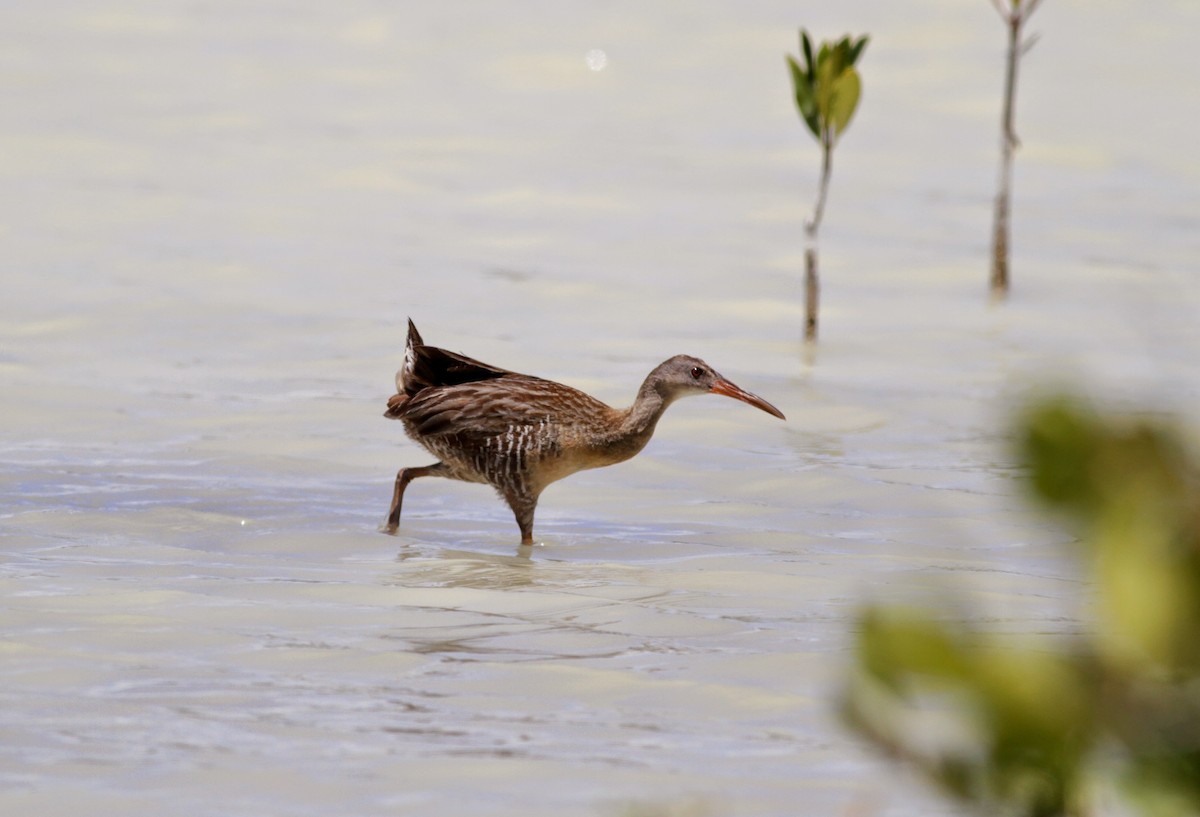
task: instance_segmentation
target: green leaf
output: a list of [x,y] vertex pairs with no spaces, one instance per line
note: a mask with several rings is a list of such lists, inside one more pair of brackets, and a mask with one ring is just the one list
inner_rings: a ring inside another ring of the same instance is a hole
[[850,65],[855,65],[857,61],[869,40],[869,36],[864,35],[856,42],[851,45],[849,49],[848,61]]
[[[831,57],[832,47],[828,41],[824,41],[821,45],[817,53],[816,64],[816,72],[819,76],[823,66],[828,66]],[[830,67],[825,70],[831,70]]]
[[811,79],[791,55],[787,55],[787,59],[790,70],[797,107],[803,116],[810,116],[816,112],[813,84]]
[[951,630],[935,619],[930,611],[897,606],[866,608],[860,619],[860,632],[857,647],[860,666],[876,679],[894,690],[907,689],[914,677],[957,683],[964,682],[970,673],[968,658],[960,642],[960,634]]
[[1039,497],[1050,505],[1078,513],[1090,513],[1096,505],[1099,493],[1095,484],[1093,465],[1100,441],[1097,419],[1085,405],[1073,398],[1063,396],[1044,400],[1026,411],[1020,423],[1019,452],[1024,464],[1030,469],[1032,486]]
[[848,66],[834,82],[827,114],[827,121],[834,134],[835,138],[845,130],[854,114],[861,94],[861,83],[857,71],[852,67]]
[[815,72],[815,64],[811,42],[806,31],[802,28],[800,32],[802,52],[806,62],[807,72],[808,76],[811,81]]
[[835,78],[834,61],[831,55],[831,51],[825,43],[819,52],[816,73],[814,81],[814,89],[817,115],[823,130],[830,124],[830,112]]
[[835,60],[834,65],[835,75],[839,75],[848,67],[852,64],[849,58],[851,47],[849,37],[844,37],[837,42],[832,50],[833,59]]
[[819,140],[820,134],[820,124],[818,118],[815,96],[812,81],[792,56],[788,54],[787,58],[791,73],[795,100],[798,111],[810,130]]

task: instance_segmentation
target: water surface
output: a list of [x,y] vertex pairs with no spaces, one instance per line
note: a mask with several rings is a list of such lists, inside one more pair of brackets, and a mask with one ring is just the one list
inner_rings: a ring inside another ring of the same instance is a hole
[[[783,3],[454,5],[84,2],[56,0],[0,10],[3,296],[0,300],[0,537],[0,674],[0,802],[8,814],[618,814],[633,802],[685,814],[950,814],[951,810],[841,729],[830,710],[860,601],[956,587],[989,626],[1021,633],[1075,632],[1085,589],[1060,551],[1066,534],[1027,507],[1005,442],[1006,414],[1032,382],[1076,382],[1121,405],[1152,404],[1196,414],[1198,190],[1195,113],[1178,99],[1200,67],[1184,36],[1200,23],[1194,4],[1046,3],[1034,22],[1044,39],[1027,59],[1020,102],[1012,301],[989,308],[984,291],[1003,32],[987,3],[859,1],[809,9]],[[638,459],[558,483],[542,496],[535,548],[520,549],[510,512],[483,487],[423,479],[410,487],[400,536],[379,535],[396,468],[429,460],[382,412],[411,315],[429,342],[580,387],[625,405],[648,370],[673,353],[694,353],[786,412],[787,424],[735,402],[706,397],[675,405]],[[815,189],[818,155],[790,106],[783,58],[802,22],[823,36],[869,30],[863,107],[839,151],[823,240],[823,340],[814,365],[799,354],[801,225]],[[595,72],[584,57],[599,47],[608,63]]]

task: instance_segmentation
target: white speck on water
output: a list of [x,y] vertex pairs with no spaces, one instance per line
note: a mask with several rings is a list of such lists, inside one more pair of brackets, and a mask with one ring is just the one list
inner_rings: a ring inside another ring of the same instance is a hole
[[608,60],[606,52],[600,49],[590,49],[585,56],[585,60],[589,69],[595,72],[603,71],[607,66]]

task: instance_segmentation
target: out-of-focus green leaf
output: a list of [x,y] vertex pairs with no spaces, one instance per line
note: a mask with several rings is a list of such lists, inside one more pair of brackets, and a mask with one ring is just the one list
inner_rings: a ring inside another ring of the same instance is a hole
[[800,34],[802,53],[805,59],[807,73],[811,81],[815,71],[815,63],[813,51],[810,38],[805,29],[801,28]]
[[[1138,544],[1153,539],[1161,539],[1165,531],[1157,524],[1146,525],[1127,519],[1133,526],[1116,527],[1114,519],[1098,533],[1098,552],[1103,555],[1096,561],[1095,574],[1098,590],[1098,608],[1104,624],[1098,634],[1099,646],[1111,660],[1135,667],[1150,662],[1161,667],[1174,664],[1176,635],[1179,625],[1176,614],[1188,609],[1186,578],[1169,561],[1149,556]],[[1190,637],[1194,638],[1195,621],[1185,623]],[[1154,549],[1161,553],[1161,546]]]
[[830,107],[828,113],[828,121],[835,137],[841,134],[847,127],[857,107],[861,91],[860,79],[856,70],[852,66],[847,66],[833,83],[833,90],[830,100]]
[[848,39],[844,37],[843,38],[827,46],[825,59],[829,66],[830,75],[834,78],[838,78],[848,65],[849,46]]
[[1097,444],[1093,415],[1082,404],[1071,398],[1057,397],[1043,401],[1028,409],[1018,425],[1022,430],[1018,445],[1020,457],[1030,470],[1032,487],[1039,497],[1050,504],[1078,512],[1095,505],[1096,493],[1092,477],[1093,459]]
[[959,645],[947,629],[923,611],[899,607],[889,608],[869,608],[862,617],[859,641],[859,655],[864,668],[878,679],[891,686],[899,685],[905,676],[914,675],[930,678],[947,678],[960,679],[968,672]]
[[1180,533],[1165,514],[1145,515],[1107,513],[1091,538],[1096,552],[1093,574],[1097,589],[1097,608],[1102,625],[1097,632],[1097,645],[1111,661],[1132,671],[1183,672],[1200,673],[1200,555],[1194,545],[1181,541]]
[[822,65],[828,63],[830,58],[830,53],[832,49],[831,43],[827,41],[823,41],[818,49],[815,63],[815,67],[818,71]]
[[1094,691],[1080,672],[1079,665],[1068,656],[1018,645],[1004,644],[994,637],[984,640],[972,654],[973,677],[994,715],[998,728],[1028,735],[1038,733],[1036,740],[1051,738],[1057,740],[1067,735],[1087,730],[1090,726],[1091,702]]
[[814,88],[817,111],[822,133],[829,129],[831,120],[830,113],[836,75],[830,49],[827,44],[823,44],[819,54],[816,68]]
[[868,43],[869,37],[864,35],[850,46],[848,56],[848,64],[854,66]]
[[1137,758],[1125,781],[1125,790],[1134,804],[1140,805],[1140,812],[1148,817],[1195,817],[1200,799],[1200,750],[1194,747],[1190,750],[1178,751],[1165,750],[1150,758]]
[[796,105],[799,113],[812,133],[819,139],[820,135],[820,125],[812,80],[792,56],[788,55],[787,59],[790,67]]

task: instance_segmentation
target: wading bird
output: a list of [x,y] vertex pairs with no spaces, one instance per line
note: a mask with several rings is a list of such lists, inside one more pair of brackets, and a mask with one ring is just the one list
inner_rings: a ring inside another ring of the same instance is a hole
[[533,519],[539,495],[548,485],[577,471],[611,465],[632,458],[646,446],[667,406],[682,397],[709,393],[734,397],[784,420],[784,415],[767,401],[736,386],[698,358],[682,355],[669,358],[648,374],[630,408],[616,409],[576,389],[537,377],[506,370],[426,344],[410,319],[404,361],[396,376],[397,393],[389,399],[384,417],[401,420],[408,435],[440,460],[432,465],[402,468],[397,474],[391,506],[383,532],[396,533],[405,489],[414,478],[436,476],[491,485],[510,505],[520,529],[522,545],[533,544]]

